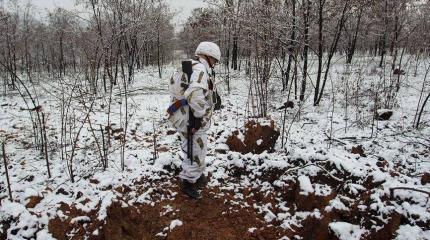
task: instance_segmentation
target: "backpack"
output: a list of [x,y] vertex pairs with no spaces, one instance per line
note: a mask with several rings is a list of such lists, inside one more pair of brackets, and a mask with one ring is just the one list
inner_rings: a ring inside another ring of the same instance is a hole
[[[169,115],[168,119],[170,123],[171,127],[175,128],[179,132],[186,133],[189,115],[189,108],[188,103],[184,95],[184,94],[187,89],[189,85],[189,81],[188,76],[185,72],[183,72],[182,68],[177,68],[175,72],[171,76],[169,84],[169,93],[171,97],[170,105],[167,110],[168,115]],[[198,62],[192,62],[192,66],[198,64]]]
[[[183,68],[177,68],[175,72],[171,76],[169,84],[169,93],[171,97],[170,107],[166,110],[169,115],[168,119],[170,123],[171,127],[175,128],[179,132],[186,133],[189,117],[189,106],[184,94],[187,89],[189,85],[189,81],[187,73],[183,72]],[[222,108],[221,103],[221,99],[217,92],[218,91],[214,91],[213,100],[215,110]],[[192,67],[200,63],[197,61],[191,61],[191,67]]]

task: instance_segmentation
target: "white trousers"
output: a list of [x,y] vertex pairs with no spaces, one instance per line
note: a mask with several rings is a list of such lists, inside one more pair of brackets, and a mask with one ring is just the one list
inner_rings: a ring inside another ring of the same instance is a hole
[[180,178],[188,181],[194,184],[202,174],[206,166],[205,162],[205,158],[207,153],[207,134],[205,130],[201,129],[194,134],[193,137],[192,152],[193,160],[191,161],[188,157],[187,151],[188,147],[188,141],[186,135],[180,134],[181,139],[182,159],[182,170],[179,175]]

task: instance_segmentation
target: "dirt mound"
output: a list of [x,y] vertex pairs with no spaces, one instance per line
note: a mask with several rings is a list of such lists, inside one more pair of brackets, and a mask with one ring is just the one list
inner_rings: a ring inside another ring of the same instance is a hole
[[392,110],[384,109],[380,109],[378,110],[377,110],[376,114],[376,118],[380,121],[387,121],[392,117],[393,113],[393,111]]
[[6,219],[8,220],[0,221],[0,226],[2,226],[2,228],[0,230],[0,239],[7,239],[7,231],[10,227],[10,222],[11,224],[12,219]]
[[[209,198],[207,197],[201,201],[195,203],[183,198],[184,202],[180,208],[183,213],[180,218],[183,222],[183,226],[179,227],[168,234],[167,239],[220,239],[218,240],[226,239],[276,239],[282,237],[274,227],[267,227],[264,221],[260,220],[255,212],[245,209],[238,211],[232,211],[230,204],[224,204],[224,199],[220,198]],[[252,233],[247,230],[255,227],[256,231]]]
[[[87,213],[75,208],[74,206],[70,206],[62,202],[59,210],[69,218],[63,219],[58,217],[50,220],[48,226],[49,231],[52,235],[54,237],[59,240],[82,239],[101,239],[97,236],[90,235],[95,231],[102,226],[103,223],[97,220],[97,211],[92,211]],[[76,219],[76,217],[82,217],[85,216],[92,220],[88,221],[75,221],[72,219]],[[75,233],[71,237],[70,235],[71,231]]]
[[362,145],[359,145],[355,147],[354,146],[352,147],[351,152],[353,154],[357,154],[361,156],[362,157],[366,157],[366,155],[364,149]]
[[[277,187],[276,180],[284,173],[280,169],[270,169],[264,173],[264,179],[275,187],[274,193],[261,192],[258,188],[246,187],[229,190],[224,188],[210,187],[203,190],[203,199],[195,201],[181,194],[176,181],[163,186],[154,184],[154,195],[151,195],[152,204],[135,204],[131,206],[126,204],[127,200],[119,199],[107,209],[107,218],[103,221],[97,221],[97,211],[85,213],[63,204],[59,209],[67,216],[66,220],[56,219],[49,221],[49,231],[58,239],[130,239],[154,239],[195,240],[217,239],[221,240],[240,239],[279,239],[283,237],[321,240],[336,239],[329,227],[330,222],[347,222],[369,230],[374,226],[380,227],[378,231],[372,230],[367,234],[362,236],[362,239],[387,239],[386,236],[393,238],[401,223],[411,223],[397,213],[389,214],[387,223],[379,219],[374,211],[361,208],[372,204],[371,192],[380,185],[370,177],[363,182],[365,189],[357,199],[348,200],[348,190],[341,188],[337,188],[338,182],[329,182],[323,172],[309,179],[313,187],[327,183],[331,183],[331,191],[303,191],[302,182],[292,179]],[[285,214],[285,206],[289,209],[289,214],[294,215],[298,212],[313,212],[317,209],[319,214],[301,218],[299,213],[296,222],[285,229],[281,227],[284,221],[274,218],[268,222],[264,219],[269,216],[261,206],[270,206],[271,215]],[[331,205],[330,200],[344,204],[346,208],[326,207]],[[80,216],[87,216],[92,220],[80,221],[75,219]],[[114,190],[126,194],[130,189],[120,188]],[[286,204],[281,208],[277,205],[278,200]],[[145,192],[146,188],[135,192],[139,194]]]
[[303,222],[303,228],[299,230],[301,231],[299,233],[302,238],[302,239],[323,240],[334,240],[339,239],[333,235],[329,230],[328,224],[335,218],[332,213],[325,213],[321,218],[309,217]]
[[426,184],[430,183],[430,173],[427,172],[423,174],[421,178],[421,183],[422,185],[426,185]]
[[[105,223],[97,222],[71,224],[71,219],[85,214],[66,205],[61,206],[62,211],[69,216],[68,220],[55,219],[50,221],[49,230],[57,239],[88,239],[92,240],[101,239],[120,239],[124,240],[145,239],[203,240],[266,239],[278,239],[285,235],[285,229],[268,224],[252,207],[231,204],[230,201],[234,201],[234,193],[223,192],[216,188],[214,189],[204,189],[203,194],[203,199],[196,201],[190,199],[182,194],[178,193],[173,200],[166,199],[152,205],[144,204],[124,207],[124,202],[115,202],[108,209]],[[172,222],[180,220],[181,224],[176,227],[172,227]],[[175,186],[170,191],[179,192],[179,187]],[[98,218],[90,213],[88,216],[92,219]],[[66,238],[73,231],[75,236]],[[97,230],[97,235],[93,234]]]
[[405,75],[405,71],[401,69],[397,68],[395,70],[394,68],[393,74],[396,75]]
[[235,131],[233,133],[227,140],[226,143],[231,151],[239,152],[243,154],[250,153],[259,154],[265,151],[272,152],[276,142],[280,134],[279,131],[275,130],[273,121],[271,122],[271,126],[261,125],[253,121],[249,121],[245,126],[245,130]]
[[401,224],[402,217],[401,215],[397,213],[393,213],[389,218],[387,224],[383,225],[383,227],[379,230],[371,233],[369,237],[369,239],[376,240],[394,239],[396,232]]
[[33,208],[43,200],[43,197],[37,196],[32,196],[28,198],[29,202],[26,204],[26,208]]
[[162,229],[159,216],[159,212],[161,209],[149,206],[131,207],[127,207],[123,208],[121,203],[117,202],[109,206],[107,220],[101,232],[100,239],[112,240],[119,239],[127,240],[142,239],[154,239],[154,236]]
[[[121,204],[115,204],[108,209],[108,218],[106,224],[103,228],[105,239],[149,239],[202,240],[217,239],[221,240],[240,239],[279,239],[282,235],[282,230],[273,227],[267,227],[267,224],[253,211],[226,204],[225,198],[233,199],[233,196],[227,195],[223,197],[216,197],[220,190],[214,189],[203,191],[203,199],[197,201],[191,200],[179,193],[174,200],[164,200],[158,203],[154,206],[143,205],[136,207],[121,208]],[[175,220],[180,220],[182,225],[171,229],[171,223]],[[247,229],[254,228],[257,229],[252,233]],[[180,191],[176,187],[173,191]]]

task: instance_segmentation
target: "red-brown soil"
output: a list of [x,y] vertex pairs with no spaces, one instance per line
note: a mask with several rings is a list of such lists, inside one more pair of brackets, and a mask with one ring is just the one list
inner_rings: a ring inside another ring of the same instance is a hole
[[278,138],[280,134],[275,128],[272,121],[272,126],[268,126],[262,125],[253,121],[248,121],[250,122],[246,123],[244,133],[243,132],[244,137],[243,142],[238,136],[240,131],[236,131],[227,139],[226,143],[231,151],[239,152],[243,154],[250,153],[254,153],[259,154],[265,151],[272,151]]
[[[90,223],[79,223],[69,224],[72,217],[86,215],[93,219],[97,219],[94,213],[86,214],[66,206],[61,206],[65,214],[71,216],[65,221],[58,218],[50,221],[49,230],[57,239],[82,239],[86,237],[90,239],[131,239],[172,239],[179,240],[183,239],[210,240],[217,239],[221,240],[248,239],[278,239],[287,234],[284,229],[269,224],[253,209],[252,204],[248,207],[230,204],[234,193],[222,192],[225,196],[220,196],[220,189],[204,189],[202,200],[192,200],[180,193],[179,188],[175,186],[170,190],[179,192],[173,200],[163,200],[158,202],[153,206],[146,204],[137,204],[133,206],[123,207],[120,202],[115,202],[109,207],[106,222],[94,221]],[[181,220],[183,224],[171,230],[167,229],[172,221],[177,219]],[[75,233],[74,237],[66,236],[74,229]],[[95,229],[99,229],[97,236],[91,234]],[[171,207],[174,211],[166,212],[167,206]],[[164,233],[164,236],[156,236],[158,233]],[[247,229],[256,228],[252,233]]]
[[[92,240],[105,239],[114,240],[153,239],[186,240],[207,240],[217,239],[221,240],[248,239],[279,239],[284,236],[293,239],[295,235],[302,237],[302,239],[327,240],[337,239],[329,229],[328,224],[334,221],[344,221],[362,225],[369,229],[376,221],[378,225],[383,226],[378,232],[373,231],[361,239],[383,239],[387,236],[394,237],[402,218],[397,214],[390,216],[388,224],[384,224],[371,216],[371,212],[358,210],[357,204],[370,205],[369,191],[364,192],[361,198],[354,204],[350,206],[350,211],[336,210],[329,212],[324,211],[330,200],[338,194],[334,191],[328,196],[317,196],[311,193],[307,196],[301,195],[295,182],[289,182],[288,186],[277,190],[276,198],[286,202],[293,215],[295,211],[312,211],[316,208],[320,210],[321,218],[308,217],[299,222],[290,229],[283,229],[278,221],[266,222],[263,214],[259,213],[254,204],[261,206],[269,203],[274,206],[272,210],[274,214],[281,212],[276,206],[275,194],[267,194],[248,188],[239,187],[236,191],[242,195],[243,199],[235,199],[235,193],[232,191],[209,187],[203,190],[203,198],[199,200],[192,200],[182,194],[175,181],[172,186],[163,184],[163,182],[155,182],[153,186],[159,186],[152,197],[153,204],[135,204],[131,206],[126,204],[129,187],[116,188],[112,190],[121,193],[126,197],[115,202],[108,208],[107,217],[104,221],[97,221],[97,211],[86,213],[65,204],[60,205],[60,210],[69,217],[66,221],[59,218],[51,220],[49,224],[49,230],[56,239],[88,239]],[[89,222],[79,222],[71,224],[70,220],[78,216],[87,216],[92,220]],[[174,220],[180,220],[182,225],[169,230],[170,223]],[[274,172],[265,176],[269,178],[280,173]],[[148,189],[136,189],[139,194]],[[96,229],[99,234],[92,234]],[[320,180],[320,176],[313,180]],[[252,227],[253,231],[249,231]]]

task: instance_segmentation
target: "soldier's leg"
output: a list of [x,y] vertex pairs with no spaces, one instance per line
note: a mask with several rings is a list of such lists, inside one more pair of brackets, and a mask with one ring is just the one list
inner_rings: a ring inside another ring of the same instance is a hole
[[181,146],[184,157],[182,163],[182,170],[179,175],[180,178],[188,181],[191,183],[195,183],[202,174],[205,168],[205,159],[207,151],[207,136],[206,132],[198,131],[193,136],[193,161],[191,162],[187,155],[187,151],[188,141],[185,135],[181,135],[181,142],[182,140]]
[[205,160],[207,152],[207,133],[204,131],[199,131],[195,133],[193,140],[193,163],[194,163],[199,166],[198,167],[199,172],[198,173],[198,178],[202,175],[204,170],[205,170],[206,165]]

